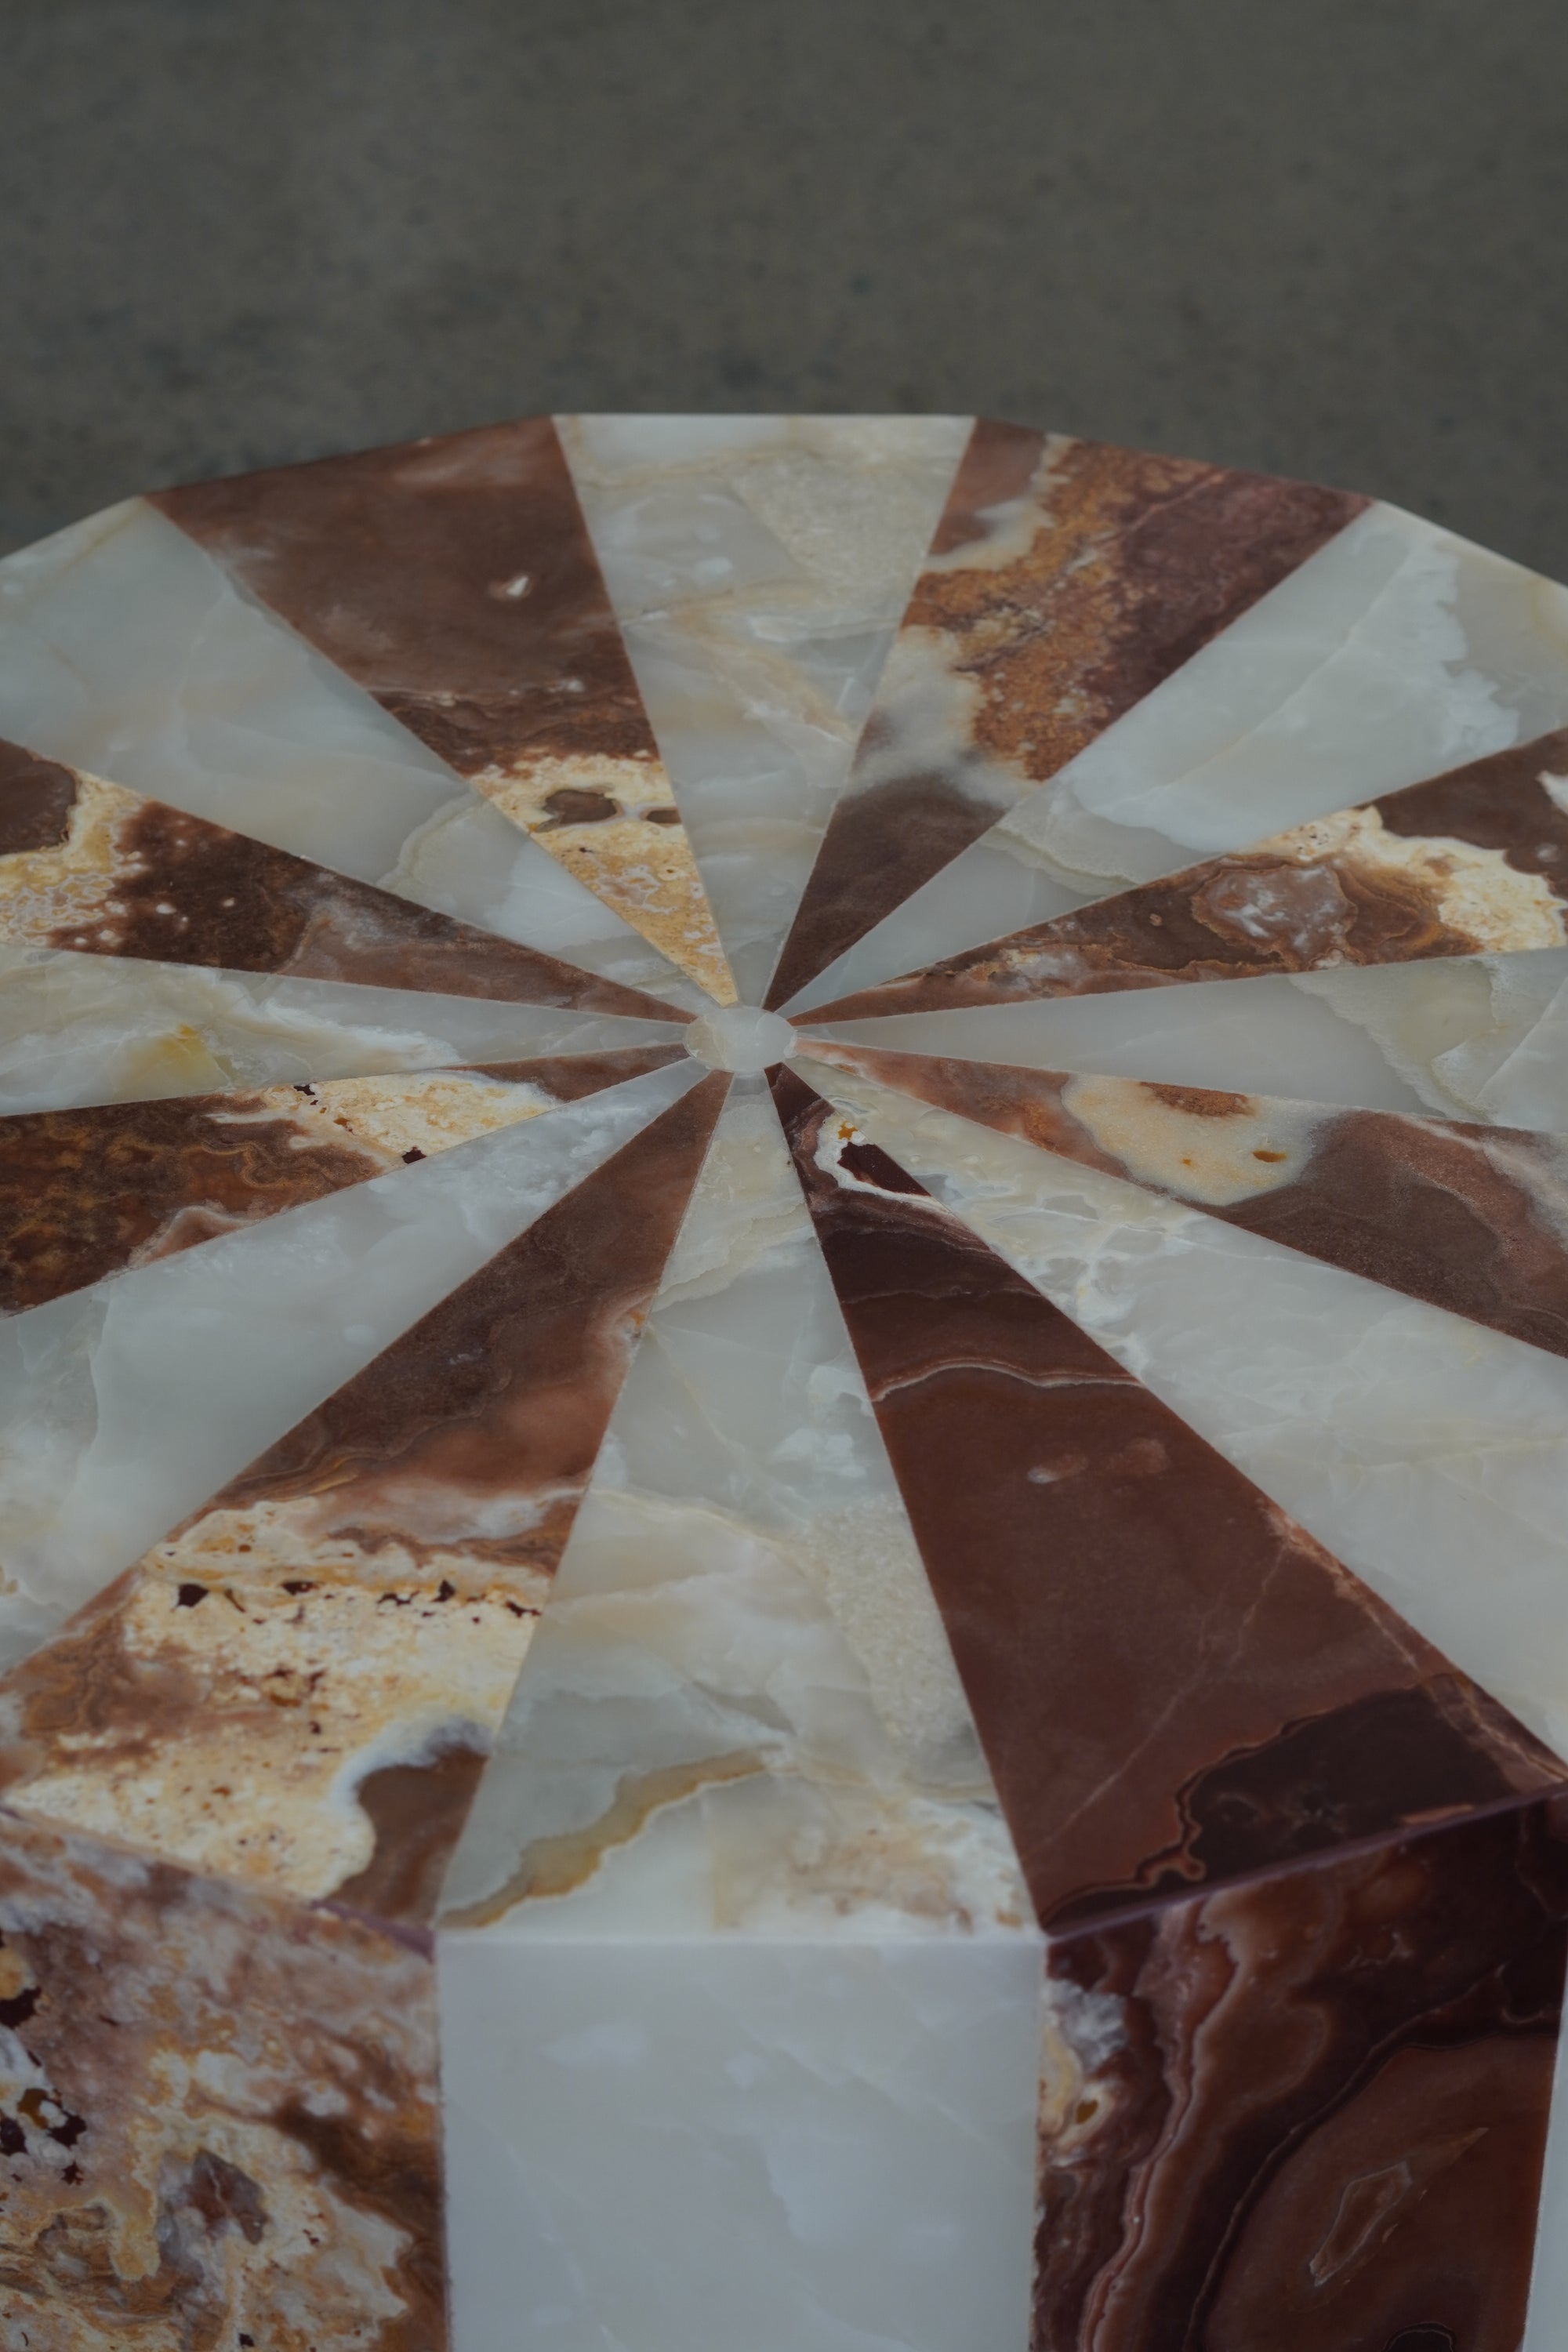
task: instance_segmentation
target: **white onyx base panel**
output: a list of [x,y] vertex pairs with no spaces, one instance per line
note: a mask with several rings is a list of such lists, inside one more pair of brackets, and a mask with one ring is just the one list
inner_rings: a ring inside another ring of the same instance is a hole
[[1026,1937],[906,1942],[520,1940],[445,1933],[437,1959],[443,2010],[455,2352],[600,2352],[611,2346],[682,2352],[698,2344],[767,2352],[1009,2352],[1027,2338],[1040,1964]]

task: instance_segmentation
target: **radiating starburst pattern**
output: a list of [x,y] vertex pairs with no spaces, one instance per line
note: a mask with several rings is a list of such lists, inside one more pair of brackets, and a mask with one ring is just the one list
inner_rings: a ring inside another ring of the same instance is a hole
[[1426,523],[1355,496],[965,418],[575,418],[524,422],[129,501],[0,567],[0,2336],[42,2352],[1552,2352],[1568,2300],[1568,2101],[1548,2149],[1568,1895],[1568,593]]

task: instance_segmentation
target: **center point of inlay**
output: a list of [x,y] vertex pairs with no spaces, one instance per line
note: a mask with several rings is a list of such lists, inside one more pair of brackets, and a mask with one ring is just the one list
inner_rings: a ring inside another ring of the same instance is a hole
[[744,1004],[716,1009],[689,1024],[683,1035],[689,1054],[710,1068],[739,1074],[759,1073],[787,1058],[799,1044],[796,1031],[782,1015]]

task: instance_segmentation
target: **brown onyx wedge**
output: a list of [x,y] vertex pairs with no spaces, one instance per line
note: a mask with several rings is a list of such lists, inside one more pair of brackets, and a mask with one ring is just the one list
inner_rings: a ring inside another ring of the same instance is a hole
[[0,941],[112,956],[574,1008],[599,1013],[679,1022],[689,1017],[668,1004],[135,793],[0,741]]
[[158,1099],[20,1115],[0,1121],[0,1312],[14,1313],[467,1141],[679,1060],[684,1049],[672,1045],[448,1069],[281,1085],[204,1097]]
[[832,817],[766,998],[781,1008],[875,924],[977,839],[1023,793],[1045,781],[1355,518],[1366,501],[1337,491],[982,421],[976,425],[931,552],[890,655],[851,777]]
[[721,1002],[733,1002],[734,989],[698,869],[638,690],[553,424],[537,417],[361,454],[164,491],[153,500],[160,509],[670,960]]
[[1568,940],[1568,730],[1561,730],[1388,795],[1299,825],[1238,853],[1209,860],[814,1010],[810,1019],[836,1021],[1181,983],[1562,947]]
[[1282,1864],[1303,1854],[1552,1786],[1567,1773],[1109,1354],[789,1069],[773,1085],[814,1219],[1038,1912],[1047,1925]]
[[[1265,2313],[1301,2346],[1386,2344],[1417,2324],[1503,2352],[1523,2325],[1532,2239],[1529,2229],[1488,2230],[1536,2195],[1545,2135],[1568,1921],[1565,1769],[843,1116],[785,1069],[773,1090],[1047,1941],[1047,2012],[1041,2107],[1042,2210],[1032,2343],[1042,2352],[1174,2352],[1195,2342],[1249,2347]],[[1442,2175],[1442,2194],[1405,2230],[1384,2226]],[[1464,2158],[1494,2130],[1496,2168]],[[1470,1916],[1465,1889],[1486,1884],[1484,1916]],[[1367,2148],[1373,2184],[1347,2168]]]
[[215,1868],[303,1898],[334,1900],[384,1918],[426,1919],[532,1630],[730,1081],[717,1074],[700,1082],[164,1540],[0,1685],[5,1806],[196,1870]]
[[808,1039],[810,1056],[1107,1174],[1123,1178],[1319,1259],[1560,1355],[1568,1355],[1568,1139],[1529,1131],[1397,1113],[1349,1109],[1282,1098],[891,1052]]

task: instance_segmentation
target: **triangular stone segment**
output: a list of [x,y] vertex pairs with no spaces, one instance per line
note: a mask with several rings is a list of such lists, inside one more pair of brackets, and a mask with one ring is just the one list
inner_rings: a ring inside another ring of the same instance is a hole
[[976,425],[921,579],[891,653],[849,784],[836,809],[766,1000],[780,1008],[885,915],[963,851],[1022,795],[1047,779],[1354,519],[1367,501],[1344,493],[982,421]]
[[15,1313],[264,1218],[680,1060],[684,1048],[675,1044],[583,1055],[545,1056],[510,1063],[318,1082],[28,1114],[0,1120],[0,1313]]
[[1284,1098],[902,1054],[818,1042],[810,1055],[1084,1165],[1134,1182],[1332,1265],[1563,1356],[1568,1356],[1568,1142],[1556,1136],[1447,1119],[1352,1109]]
[[137,499],[0,561],[0,734],[63,763],[126,785],[196,816],[563,960],[619,984],[686,1002],[699,992],[650,945],[527,835],[154,506]]
[[1563,656],[1565,590],[1402,510],[1374,502],[1129,709],[1050,779],[1024,792],[984,834],[815,978],[795,1002],[796,1009],[817,1008],[1121,892],[1342,810],[1352,795],[1367,802],[1568,725],[1568,667]]
[[1313,821],[1229,855],[982,945],[812,1013],[813,1021],[838,1021],[1217,980],[1561,947],[1568,939],[1568,730],[1560,730],[1363,804]]
[[834,1025],[838,1042],[903,1052],[1113,1076],[1222,1091],[1271,1094],[1285,1084],[1294,1098],[1358,1108],[1426,1113],[1554,1132],[1568,1132],[1568,950],[1542,950],[1494,958],[1447,958],[1404,965],[1331,968],[1323,971],[1086,996],[1027,999],[994,1005]]
[[[638,1891],[665,1874],[689,1934],[843,1933],[845,1921],[874,1912],[885,1935],[921,1933],[933,1918],[968,1934],[1018,1927],[1028,1907],[931,1589],[763,1083],[735,1082],[556,1579],[548,1615],[531,1646],[448,1883],[445,1908],[463,1925],[528,1924],[541,1911],[592,1935],[637,1932]],[[668,1864],[670,1840],[700,1858],[690,1869]]]
[[447,2352],[437,2025],[432,1957],[421,1937],[134,1858],[108,1843],[0,1816],[0,1931],[8,2034],[0,2120],[6,2163],[5,2265],[0,2308],[7,2347],[130,2352],[132,2347],[381,2345]]
[[0,1114],[11,1115],[330,1080],[498,1065],[526,1057],[590,1055],[686,1040],[686,1027],[500,1000],[458,996],[0,945]]
[[0,1321],[0,1666],[22,1657],[280,1437],[364,1368],[701,1078],[686,1059],[526,1121],[225,1234]]
[[1568,1781],[1568,1771],[1050,1302],[786,1067],[773,1078],[775,1099],[1039,1916],[1047,1926],[1106,1916],[1449,1817],[1504,1805]]
[[552,421],[534,417],[438,438],[165,491],[153,503],[684,971],[721,1002],[734,1001],[728,967]]
[[681,1021],[690,1017],[668,1004],[202,819],[115,784],[0,741],[0,940],[101,955],[556,1006],[616,1016]]
[[967,418],[897,416],[582,416],[560,420],[563,446],[642,693],[742,1001],[760,1003],[850,763],[881,667],[935,530],[971,425]]
[[[179,1864],[399,1919],[426,1917],[553,1572],[730,1082],[718,1073],[700,1082],[153,1550],[0,1685],[10,1734],[7,1806]],[[225,1770],[237,1748],[247,1759],[244,1775]]]
[[803,1056],[797,1070],[978,1237],[1152,1390],[1189,1425],[1557,1753],[1568,1755],[1568,1533],[1555,1502],[1568,1472],[1568,1361],[1134,1184]]

